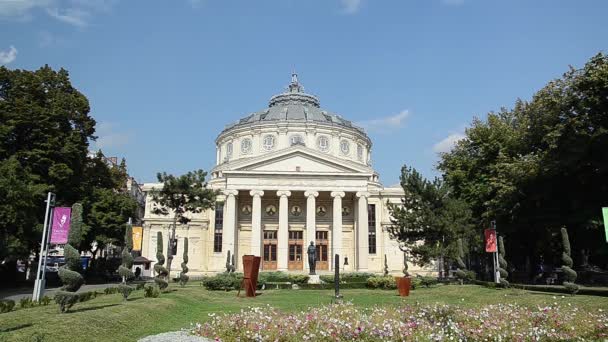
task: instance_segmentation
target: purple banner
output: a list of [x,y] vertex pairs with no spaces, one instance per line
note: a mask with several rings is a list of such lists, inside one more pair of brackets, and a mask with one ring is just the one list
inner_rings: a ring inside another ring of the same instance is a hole
[[71,207],[58,207],[53,210],[53,217],[51,239],[50,243],[55,244],[66,244],[68,240],[68,234],[70,229],[70,225]]

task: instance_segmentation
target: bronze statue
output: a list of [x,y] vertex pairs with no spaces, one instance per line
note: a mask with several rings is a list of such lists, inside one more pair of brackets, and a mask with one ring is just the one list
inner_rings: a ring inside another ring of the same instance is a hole
[[309,274],[311,275],[315,275],[316,261],[316,248],[312,240],[307,250],[309,267],[310,271]]

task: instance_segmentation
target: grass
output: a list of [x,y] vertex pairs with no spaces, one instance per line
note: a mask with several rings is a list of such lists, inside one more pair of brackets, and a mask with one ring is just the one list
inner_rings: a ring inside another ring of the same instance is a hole
[[[171,292],[162,294],[160,298],[143,298],[143,291],[135,291],[125,304],[120,294],[115,294],[100,296],[87,302],[76,304],[69,313],[60,314],[56,304],[18,310],[0,315],[0,341],[133,341],[145,336],[189,327],[191,323],[207,320],[209,313],[234,312],[249,306],[262,306],[268,304],[288,311],[304,309],[308,307],[332,303],[333,291],[323,290],[274,290],[268,291],[256,298],[236,298],[236,292],[210,292],[194,284],[184,288],[173,287]],[[418,289],[411,292],[410,297],[402,298],[397,296],[395,291],[353,289],[341,291],[345,300],[352,301],[356,306],[390,305],[422,303],[426,304],[441,303],[472,307],[502,302],[515,303],[528,306],[544,305],[556,302],[566,302],[587,310],[595,310],[608,307],[608,298],[582,295],[572,297],[540,292],[509,289],[508,290],[490,289],[474,285],[459,286],[455,285]]]

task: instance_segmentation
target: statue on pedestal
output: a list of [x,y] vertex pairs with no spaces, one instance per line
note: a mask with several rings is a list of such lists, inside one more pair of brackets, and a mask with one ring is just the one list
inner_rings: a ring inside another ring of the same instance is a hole
[[313,241],[311,241],[309,246],[307,250],[308,257],[309,269],[310,270],[309,275],[315,275],[316,261],[316,248]]

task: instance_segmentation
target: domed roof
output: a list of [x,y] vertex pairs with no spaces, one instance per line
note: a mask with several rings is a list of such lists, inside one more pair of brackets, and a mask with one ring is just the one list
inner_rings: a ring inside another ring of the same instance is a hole
[[268,108],[262,111],[256,112],[245,117],[234,123],[227,126],[224,131],[241,126],[252,125],[258,123],[267,123],[284,121],[307,122],[315,122],[323,124],[347,127],[358,131],[365,134],[362,128],[356,126],[350,121],[320,108],[320,104],[317,97],[304,92],[304,89],[298,80],[297,76],[294,72],[290,83],[286,92],[274,96],[270,99]]

